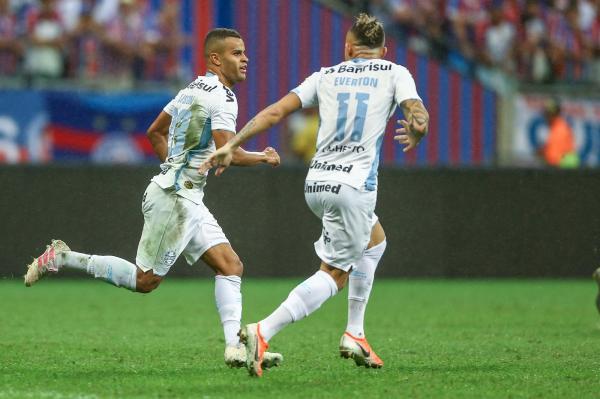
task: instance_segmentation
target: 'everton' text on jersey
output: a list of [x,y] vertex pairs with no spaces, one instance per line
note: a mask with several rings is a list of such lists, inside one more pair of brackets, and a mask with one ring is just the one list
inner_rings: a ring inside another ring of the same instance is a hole
[[291,91],[299,97],[304,108],[319,105],[320,124],[317,140],[317,151],[310,164],[307,179],[313,181],[321,180],[336,181],[347,184],[361,190],[371,191],[377,189],[377,172],[379,161],[379,154],[387,122],[395,110],[396,106],[409,99],[419,99],[413,78],[406,68],[383,59],[354,59],[331,67],[322,68],[310,76],[299,86]]

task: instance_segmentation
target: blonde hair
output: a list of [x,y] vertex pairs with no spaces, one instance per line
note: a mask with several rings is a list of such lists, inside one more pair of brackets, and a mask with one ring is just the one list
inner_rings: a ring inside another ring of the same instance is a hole
[[383,26],[376,17],[371,16],[365,13],[360,13],[356,18],[350,30],[356,40],[358,45],[363,45],[372,48],[382,47],[384,45],[385,37]]

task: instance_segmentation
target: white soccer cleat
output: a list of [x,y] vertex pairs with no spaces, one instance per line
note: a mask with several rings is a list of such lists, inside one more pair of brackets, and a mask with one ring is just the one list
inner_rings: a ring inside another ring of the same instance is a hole
[[58,272],[58,267],[56,263],[56,256],[61,253],[69,251],[71,250],[62,240],[52,240],[51,244],[47,246],[46,251],[32,262],[32,263],[28,265],[28,270],[24,277],[25,285],[29,287],[39,280],[46,272],[50,272],[54,273]]
[[244,345],[240,344],[234,346],[228,346],[225,348],[224,359],[226,364],[231,368],[236,368],[245,367],[246,363],[246,349]]
[[[225,350],[224,357],[225,363],[231,368],[238,368],[245,367],[247,360],[246,347],[241,343],[236,346],[227,346]],[[264,352],[262,367],[266,369],[279,366],[283,361],[283,356],[279,353]]]
[[346,332],[345,332],[341,338],[339,346],[340,355],[345,358],[352,358],[355,362],[357,366],[363,366],[367,368],[379,368],[383,367],[383,362],[372,349],[366,339],[367,338],[357,338]]
[[269,346],[267,342],[263,338],[260,333],[260,327],[259,323],[253,323],[244,326],[239,333],[240,339],[245,345],[247,353],[247,361],[246,366],[251,376],[261,377],[263,373],[262,365],[265,353]]

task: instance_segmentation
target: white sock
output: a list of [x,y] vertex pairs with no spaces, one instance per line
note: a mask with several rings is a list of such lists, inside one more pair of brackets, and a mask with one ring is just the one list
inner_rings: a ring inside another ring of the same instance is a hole
[[238,345],[239,341],[238,333],[240,328],[242,310],[241,277],[233,275],[231,276],[225,276],[217,275],[215,278],[215,296],[216,306],[220,317],[224,332],[226,346]]
[[387,245],[387,241],[385,239],[383,242],[366,250],[362,258],[356,264],[349,277],[348,290],[348,319],[346,331],[355,337],[360,338],[364,338],[364,316],[371,291],[374,278],[375,271]]
[[63,267],[85,271],[89,274],[108,282],[118,287],[123,287],[135,292],[136,287],[137,267],[133,264],[123,259],[112,256],[101,256],[84,254],[72,251],[68,251],[57,255],[57,262],[59,267]]
[[328,299],[336,294],[338,290],[337,285],[333,278],[326,272],[319,270],[315,274],[293,289],[286,300],[270,315],[260,322],[260,331],[265,341],[269,341],[272,337],[289,324],[302,319],[315,311]]

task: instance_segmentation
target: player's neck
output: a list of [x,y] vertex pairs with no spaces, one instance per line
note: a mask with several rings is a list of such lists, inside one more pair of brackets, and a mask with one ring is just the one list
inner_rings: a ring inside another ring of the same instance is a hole
[[368,60],[375,59],[379,59],[381,58],[377,55],[369,54],[365,54],[363,55],[357,55],[353,57],[352,57],[348,60],[355,60],[370,59]]
[[232,89],[235,83],[234,82],[230,82],[218,69],[213,69],[209,66],[207,69],[206,75],[209,76],[209,75],[213,75],[217,76],[219,81],[225,86]]

